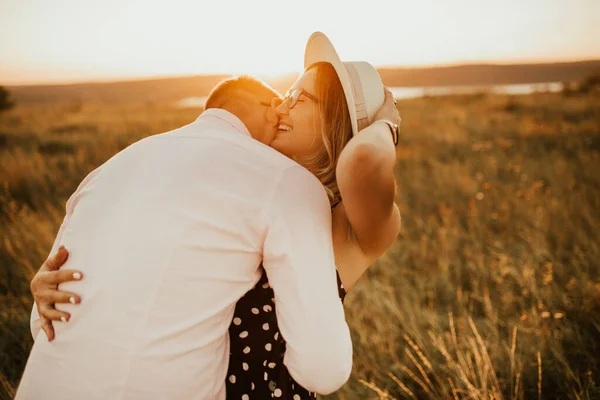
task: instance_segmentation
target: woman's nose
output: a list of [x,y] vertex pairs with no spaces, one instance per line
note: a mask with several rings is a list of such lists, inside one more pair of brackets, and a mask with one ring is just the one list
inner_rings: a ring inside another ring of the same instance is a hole
[[277,115],[287,115],[289,110],[287,106],[286,105],[284,100],[280,98],[273,98],[271,105]]

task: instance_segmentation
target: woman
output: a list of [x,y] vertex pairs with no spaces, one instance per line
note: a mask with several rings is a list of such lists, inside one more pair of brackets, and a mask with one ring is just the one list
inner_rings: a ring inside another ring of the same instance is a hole
[[[316,175],[325,187],[331,203],[334,253],[338,270],[339,291],[342,298],[362,274],[395,240],[400,226],[400,214],[394,202],[395,193],[394,168],[397,137],[397,125],[400,121],[391,93],[384,90],[376,70],[367,63],[342,63],[328,39],[322,33],[315,33],[308,41],[305,58],[306,71],[292,87],[281,103],[273,101],[279,120],[279,128],[271,144],[274,149],[295,160]],[[268,283],[267,277],[264,272],[258,284],[238,301],[230,330],[231,353],[227,378],[227,399],[267,398],[300,399],[315,398],[316,394],[310,392],[296,383],[290,375],[283,362],[286,344],[278,329],[275,314],[274,294]],[[57,283],[73,280],[73,271],[44,272],[40,271],[32,281],[32,291],[42,317],[52,320],[69,319],[67,314],[52,309],[52,302],[79,302],[79,296],[69,293],[61,293],[56,290]],[[62,265],[66,259],[63,249],[50,262]],[[260,350],[245,354],[242,350],[248,345]]]

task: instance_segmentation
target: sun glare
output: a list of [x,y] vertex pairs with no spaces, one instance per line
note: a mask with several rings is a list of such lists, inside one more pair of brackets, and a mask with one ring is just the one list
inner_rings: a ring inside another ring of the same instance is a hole
[[269,0],[252,2],[229,0],[207,3],[195,1],[111,0],[90,3],[73,0],[40,0],[35,2],[5,0],[0,3],[0,34],[6,39],[0,42],[0,76],[3,83],[24,83],[93,80],[217,73],[244,73],[270,77],[302,70],[304,44],[314,30],[324,31],[335,44],[342,58],[349,60],[366,60],[376,65],[415,65],[446,64],[476,61],[562,60],[600,57],[600,29],[593,16],[600,15],[600,2],[593,0],[533,0],[526,2],[511,0],[482,2],[473,0],[442,1],[376,0],[357,8],[343,3],[314,0],[292,3]]

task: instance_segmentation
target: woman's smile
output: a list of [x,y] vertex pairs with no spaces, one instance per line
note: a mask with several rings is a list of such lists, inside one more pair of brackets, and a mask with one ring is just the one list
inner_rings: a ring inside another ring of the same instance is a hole
[[278,126],[278,131],[290,131],[294,128],[293,127],[285,123],[280,123]]

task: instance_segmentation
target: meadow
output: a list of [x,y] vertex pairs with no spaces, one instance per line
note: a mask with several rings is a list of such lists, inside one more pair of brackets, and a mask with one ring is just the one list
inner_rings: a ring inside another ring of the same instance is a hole
[[[345,307],[354,342],[354,370],[350,380],[332,399],[600,399],[600,98],[599,94],[563,93],[511,96],[483,94],[464,96],[432,97],[399,101],[398,105],[403,121],[397,164],[398,198],[403,220],[401,232],[394,246],[365,274],[346,298]],[[47,255],[64,214],[64,203],[86,174],[132,142],[192,122],[201,110],[173,108],[172,104],[140,100],[116,105],[99,101],[57,100],[51,102],[24,104],[0,115],[0,398],[12,398],[32,344],[28,321],[32,303],[28,283]]]

